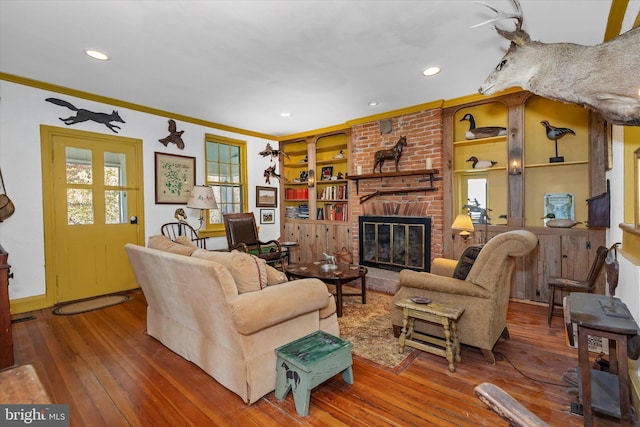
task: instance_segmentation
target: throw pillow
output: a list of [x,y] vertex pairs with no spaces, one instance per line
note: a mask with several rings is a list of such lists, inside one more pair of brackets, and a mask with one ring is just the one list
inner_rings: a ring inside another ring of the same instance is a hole
[[226,267],[234,278],[239,294],[249,292],[258,291],[267,286],[267,276],[266,263],[262,260],[252,255],[237,251],[227,252],[208,251],[201,249],[196,249],[191,256],[195,258],[205,259],[219,263]]
[[471,269],[476,259],[482,248],[482,245],[474,245],[466,248],[462,254],[455,269],[453,274],[453,278],[465,280]]
[[175,242],[177,243],[185,246],[197,248],[197,246],[191,239],[186,236],[183,235],[181,236],[176,237]]
[[269,265],[265,261],[267,280],[267,286],[275,285],[283,283],[288,281],[287,277],[284,272],[280,271]]
[[150,248],[187,256],[191,256],[196,249],[196,247],[191,247],[187,246],[174,242],[167,237],[162,235],[157,235],[153,236],[150,236],[148,242],[148,247]]

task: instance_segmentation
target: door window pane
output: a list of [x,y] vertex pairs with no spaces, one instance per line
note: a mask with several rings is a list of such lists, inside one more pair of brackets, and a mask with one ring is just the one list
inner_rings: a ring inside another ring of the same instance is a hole
[[93,193],[91,189],[67,189],[67,209],[68,225],[94,224]]
[[104,152],[104,184],[107,186],[126,186],[126,156],[122,153],[118,153]]
[[114,190],[107,190],[105,193],[105,220],[106,224],[124,224],[128,223],[127,212],[127,195],[126,191]]
[[92,154],[91,150],[72,147],[65,147],[66,157],[66,179],[68,184],[92,184]]

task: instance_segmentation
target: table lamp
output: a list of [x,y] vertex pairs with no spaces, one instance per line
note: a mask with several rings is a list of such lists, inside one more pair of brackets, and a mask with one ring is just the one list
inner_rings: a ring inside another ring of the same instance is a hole
[[471,218],[468,214],[458,214],[452,225],[452,230],[461,230],[459,234],[462,239],[466,241],[470,235],[470,232],[474,232],[474,227]]
[[204,221],[204,211],[208,209],[217,209],[218,207],[214,195],[213,190],[210,186],[196,185],[192,188],[191,194],[187,202],[187,208],[200,209],[199,225],[198,230],[201,228]]

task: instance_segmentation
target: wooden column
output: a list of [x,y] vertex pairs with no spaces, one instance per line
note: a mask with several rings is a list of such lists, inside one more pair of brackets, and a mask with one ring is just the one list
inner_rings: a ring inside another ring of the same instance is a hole
[[7,264],[8,258],[8,254],[0,245],[0,369],[4,369],[14,365],[14,360],[12,334],[10,312],[10,308],[8,290],[8,280],[10,276],[10,265]]

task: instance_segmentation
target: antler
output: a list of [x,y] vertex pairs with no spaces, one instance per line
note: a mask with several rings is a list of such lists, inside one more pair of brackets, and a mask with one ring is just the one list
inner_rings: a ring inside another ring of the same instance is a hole
[[497,9],[483,1],[478,0],[473,3],[480,3],[492,10],[496,13],[496,17],[475,25],[470,28],[478,27],[490,23],[505,19],[516,19],[516,29],[513,31],[506,31],[494,25],[493,29],[506,39],[517,45],[521,45],[527,43],[530,39],[529,35],[525,31],[521,29],[523,21],[522,9],[518,0],[512,0],[516,10],[516,13],[508,13]]
[[523,20],[522,10],[520,4],[518,0],[512,0],[514,4],[516,11],[515,13],[508,13],[495,8],[489,4],[483,1],[477,0],[473,3],[478,3],[483,5],[487,7],[496,13],[496,17],[490,19],[475,25],[474,25],[469,28],[474,28],[502,20],[507,19],[517,19],[516,31],[520,31],[522,26]]

